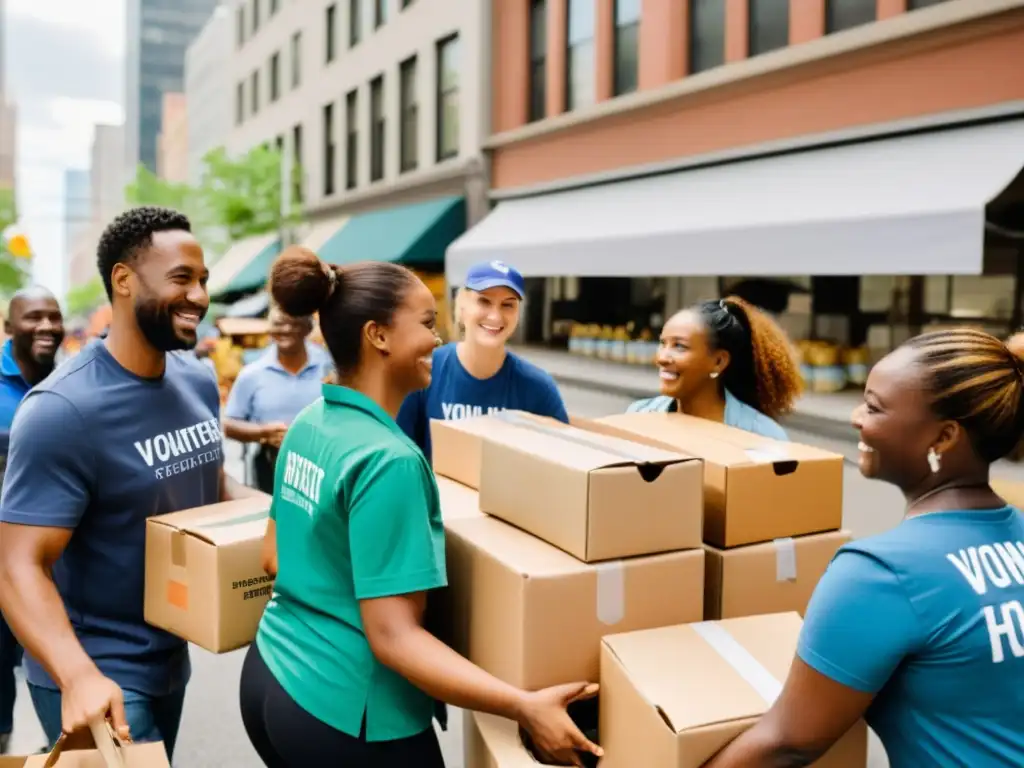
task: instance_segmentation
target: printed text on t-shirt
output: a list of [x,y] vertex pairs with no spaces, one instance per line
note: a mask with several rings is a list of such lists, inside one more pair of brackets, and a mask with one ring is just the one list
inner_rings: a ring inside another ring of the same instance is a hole
[[325,475],[325,471],[313,462],[293,451],[288,451],[284,459],[286,463],[281,492],[281,498],[300,507],[310,514],[320,504],[321,488]]
[[219,421],[215,419],[202,421],[179,429],[167,431],[134,443],[137,450],[149,468],[153,469],[156,478],[162,480],[174,475],[182,474],[209,463],[219,461],[221,457],[222,439]]
[[442,411],[444,420],[456,420],[498,413],[506,410],[506,408],[498,406],[486,406],[457,403],[448,403],[442,402]]
[[[1014,585],[1024,585],[1024,541],[1005,541],[962,549],[955,553],[947,553],[947,558],[979,596],[986,595],[990,589],[1001,590]],[[1005,601],[998,605],[985,605],[982,610],[991,644],[992,662],[998,664],[1006,659],[1006,646],[1014,658],[1024,658],[1024,606],[1019,599]]]

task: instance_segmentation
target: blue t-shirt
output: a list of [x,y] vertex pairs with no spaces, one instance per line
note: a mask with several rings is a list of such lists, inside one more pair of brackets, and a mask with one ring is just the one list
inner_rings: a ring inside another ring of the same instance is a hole
[[271,346],[254,362],[244,367],[233,384],[224,412],[225,418],[260,424],[279,422],[290,425],[302,410],[321,396],[323,380],[333,371],[333,365],[328,356],[312,344],[307,344],[308,359],[305,367],[296,374],[287,370],[280,364],[276,346]]
[[[75,533],[52,572],[79,641],[102,672],[126,689],[157,697],[179,689],[188,681],[189,665],[186,642],[145,622],[143,609],[146,518],[219,501],[223,459],[217,385],[194,355],[168,354],[164,377],[146,380],[126,371],[100,343],[90,345],[29,393],[15,416],[0,512],[0,522],[73,529]],[[26,675],[32,684],[56,688],[39,664],[29,658]]]
[[[772,439],[788,442],[788,436],[784,429],[773,419],[735,397],[730,391],[724,390],[725,404],[723,424]],[[674,397],[660,395],[654,397],[635,401],[627,408],[627,413],[674,413],[678,411],[678,403]]]
[[502,366],[495,375],[487,379],[477,379],[465,370],[458,358],[454,342],[435,350],[433,357],[432,381],[429,387],[407,397],[398,413],[397,422],[430,460],[431,454],[430,419],[453,420],[509,410],[518,410],[549,417],[568,423],[568,414],[558,389],[550,374],[509,351]]
[[821,580],[808,607],[798,649],[799,658],[822,674],[857,691],[877,694],[865,717],[886,748],[892,768],[919,768],[923,766],[968,766],[972,768],[1024,765],[1024,515],[1015,507],[992,510],[936,512],[912,517],[886,533],[850,543],[841,548]]

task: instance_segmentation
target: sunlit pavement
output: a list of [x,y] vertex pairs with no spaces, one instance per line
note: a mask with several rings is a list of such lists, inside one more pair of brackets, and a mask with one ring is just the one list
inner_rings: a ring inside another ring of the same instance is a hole
[[[255,768],[261,763],[250,746],[240,720],[238,704],[238,682],[244,651],[217,656],[193,647],[193,674],[188,693],[175,762],[177,768]],[[844,478],[845,525],[857,536],[870,535],[897,524],[902,511],[902,498],[893,488],[863,479],[853,464],[847,463]],[[31,752],[42,746],[45,740],[34,714],[27,692],[22,683],[19,688],[13,745],[15,755]],[[571,413],[594,417],[624,411],[628,401],[620,397],[563,386],[562,391]],[[441,737],[448,768],[462,768],[462,713],[452,712],[450,731]],[[853,441],[839,442],[801,434],[791,434],[793,439],[838,451],[852,458],[856,451]],[[241,479],[241,455],[238,445],[232,444],[227,449],[229,472]],[[868,768],[886,768],[888,764],[877,741],[873,746]]]

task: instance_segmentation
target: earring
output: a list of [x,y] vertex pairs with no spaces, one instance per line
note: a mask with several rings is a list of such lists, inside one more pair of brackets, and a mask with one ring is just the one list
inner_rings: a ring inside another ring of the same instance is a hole
[[710,373],[710,378],[713,379],[717,379],[719,375],[719,372],[715,371],[714,371]]
[[927,459],[930,469],[933,474],[937,474],[941,468],[941,457],[934,448],[930,448],[927,455]]

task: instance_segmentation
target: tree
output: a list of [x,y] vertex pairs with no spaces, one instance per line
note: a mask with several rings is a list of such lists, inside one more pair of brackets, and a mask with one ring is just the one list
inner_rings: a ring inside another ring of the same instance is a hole
[[65,307],[68,315],[72,317],[83,317],[87,316],[107,300],[106,290],[101,278],[98,276],[89,282],[74,287],[69,290],[65,298]]
[[125,199],[132,206],[149,205],[167,207],[189,214],[199,201],[197,193],[187,184],[168,181],[159,177],[142,164],[138,165],[135,179],[125,187]]
[[[7,299],[26,284],[30,278],[31,254],[24,248],[25,242],[22,236],[9,237],[8,230],[17,220],[17,210],[14,189],[0,188],[0,230],[2,242],[0,246],[0,296]],[[21,247],[15,247],[12,252],[12,245],[16,240]]]

